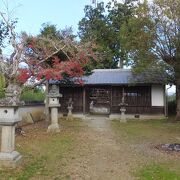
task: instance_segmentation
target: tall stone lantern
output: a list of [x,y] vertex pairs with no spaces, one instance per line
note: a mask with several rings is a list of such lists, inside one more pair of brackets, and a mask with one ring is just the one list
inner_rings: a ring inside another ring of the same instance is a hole
[[1,142],[0,161],[0,167],[14,168],[18,165],[20,161],[22,156],[16,151],[15,150],[15,125],[21,120],[19,114],[19,105],[21,104],[19,100],[20,93],[21,91],[18,85],[9,85],[6,90],[5,95],[6,93],[6,98],[0,100],[0,124],[2,127]]
[[46,131],[51,132],[60,132],[60,130],[58,120],[58,108],[60,107],[59,98],[62,97],[62,94],[59,93],[59,89],[57,85],[52,85],[50,88],[48,96],[49,98],[49,105],[51,116],[51,123],[48,127],[48,130]]

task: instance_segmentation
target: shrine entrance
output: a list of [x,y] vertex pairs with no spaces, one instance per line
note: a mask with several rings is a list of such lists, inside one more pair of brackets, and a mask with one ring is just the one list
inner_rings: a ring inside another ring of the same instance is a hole
[[107,115],[110,114],[111,100],[111,89],[107,87],[91,87],[91,89],[90,87],[88,91],[89,97],[89,112],[92,114],[103,114]]

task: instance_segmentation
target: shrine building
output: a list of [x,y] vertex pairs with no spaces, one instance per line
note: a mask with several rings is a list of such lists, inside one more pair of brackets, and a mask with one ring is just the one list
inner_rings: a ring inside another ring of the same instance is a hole
[[61,106],[59,110],[61,114],[67,114],[67,105],[70,98],[72,99],[73,105],[73,114],[98,114],[107,115],[120,114],[120,104],[122,103],[122,99],[124,99],[126,109],[126,113],[137,117],[141,115],[160,115],[164,116],[167,115],[166,104],[166,99],[165,84],[162,83],[162,80],[157,78],[150,81],[148,80],[142,75],[138,77],[134,77],[131,70],[125,69],[94,69],[91,75],[82,77],[83,85],[78,84],[74,84],[62,83],[62,81],[52,80],[49,81],[49,86],[55,84],[59,86],[59,91],[62,95],[60,102]]

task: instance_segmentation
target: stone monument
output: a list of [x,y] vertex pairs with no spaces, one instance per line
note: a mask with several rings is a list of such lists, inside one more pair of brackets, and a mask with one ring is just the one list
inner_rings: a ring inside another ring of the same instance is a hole
[[67,102],[68,106],[67,108],[68,110],[67,118],[65,119],[69,120],[72,120],[73,118],[72,111],[73,107],[73,103],[72,98],[69,98],[69,101]]
[[16,151],[15,150],[15,125],[21,120],[19,116],[19,105],[21,105],[21,103],[19,99],[21,93],[21,89],[18,85],[14,85],[10,84],[6,89],[5,93],[6,97],[0,100],[0,124],[2,127],[1,143],[0,162],[0,167],[13,168],[14,168],[18,165],[20,161],[22,156]]
[[129,105],[125,103],[125,97],[124,88],[123,90],[122,97],[122,101],[119,105],[120,107],[121,117],[120,118],[120,122],[127,122],[125,113],[126,111],[126,106]]
[[48,95],[49,99],[49,105],[51,116],[51,123],[48,127],[48,130],[46,131],[51,132],[60,132],[60,130],[58,120],[58,108],[60,107],[59,98],[63,96],[59,93],[59,89],[57,85],[52,85],[51,87]]

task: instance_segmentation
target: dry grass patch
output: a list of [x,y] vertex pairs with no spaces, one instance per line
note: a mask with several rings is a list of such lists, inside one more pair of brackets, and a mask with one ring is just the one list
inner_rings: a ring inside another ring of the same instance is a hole
[[146,180],[155,179],[165,179],[163,180],[169,179],[171,180],[180,179],[180,152],[176,152],[168,153],[160,151],[154,147],[159,144],[172,143],[180,143],[180,123],[170,123],[165,120],[157,120],[139,121],[131,121],[127,123],[121,123],[118,121],[112,121],[111,125],[116,135],[117,142],[122,143],[129,149],[128,153],[137,155],[132,157],[136,159],[136,162],[132,171],[138,179],[148,179]]
[[[38,179],[54,179],[58,178],[63,179],[63,178],[68,179],[68,175],[66,171],[66,167],[71,157],[71,153],[74,148],[76,136],[74,135],[74,131],[71,129],[78,131],[77,128],[80,121],[75,119],[73,123],[75,126],[71,128],[66,128],[62,127],[61,133],[52,134],[54,133],[47,133],[47,124],[44,122],[39,122],[35,124],[27,126],[22,129],[26,132],[26,136],[16,136],[16,150],[21,153],[23,157],[22,161],[21,166],[16,169],[12,170],[0,170],[0,179],[8,180],[15,180]],[[63,122],[61,123],[67,126],[71,126],[71,122]]]

